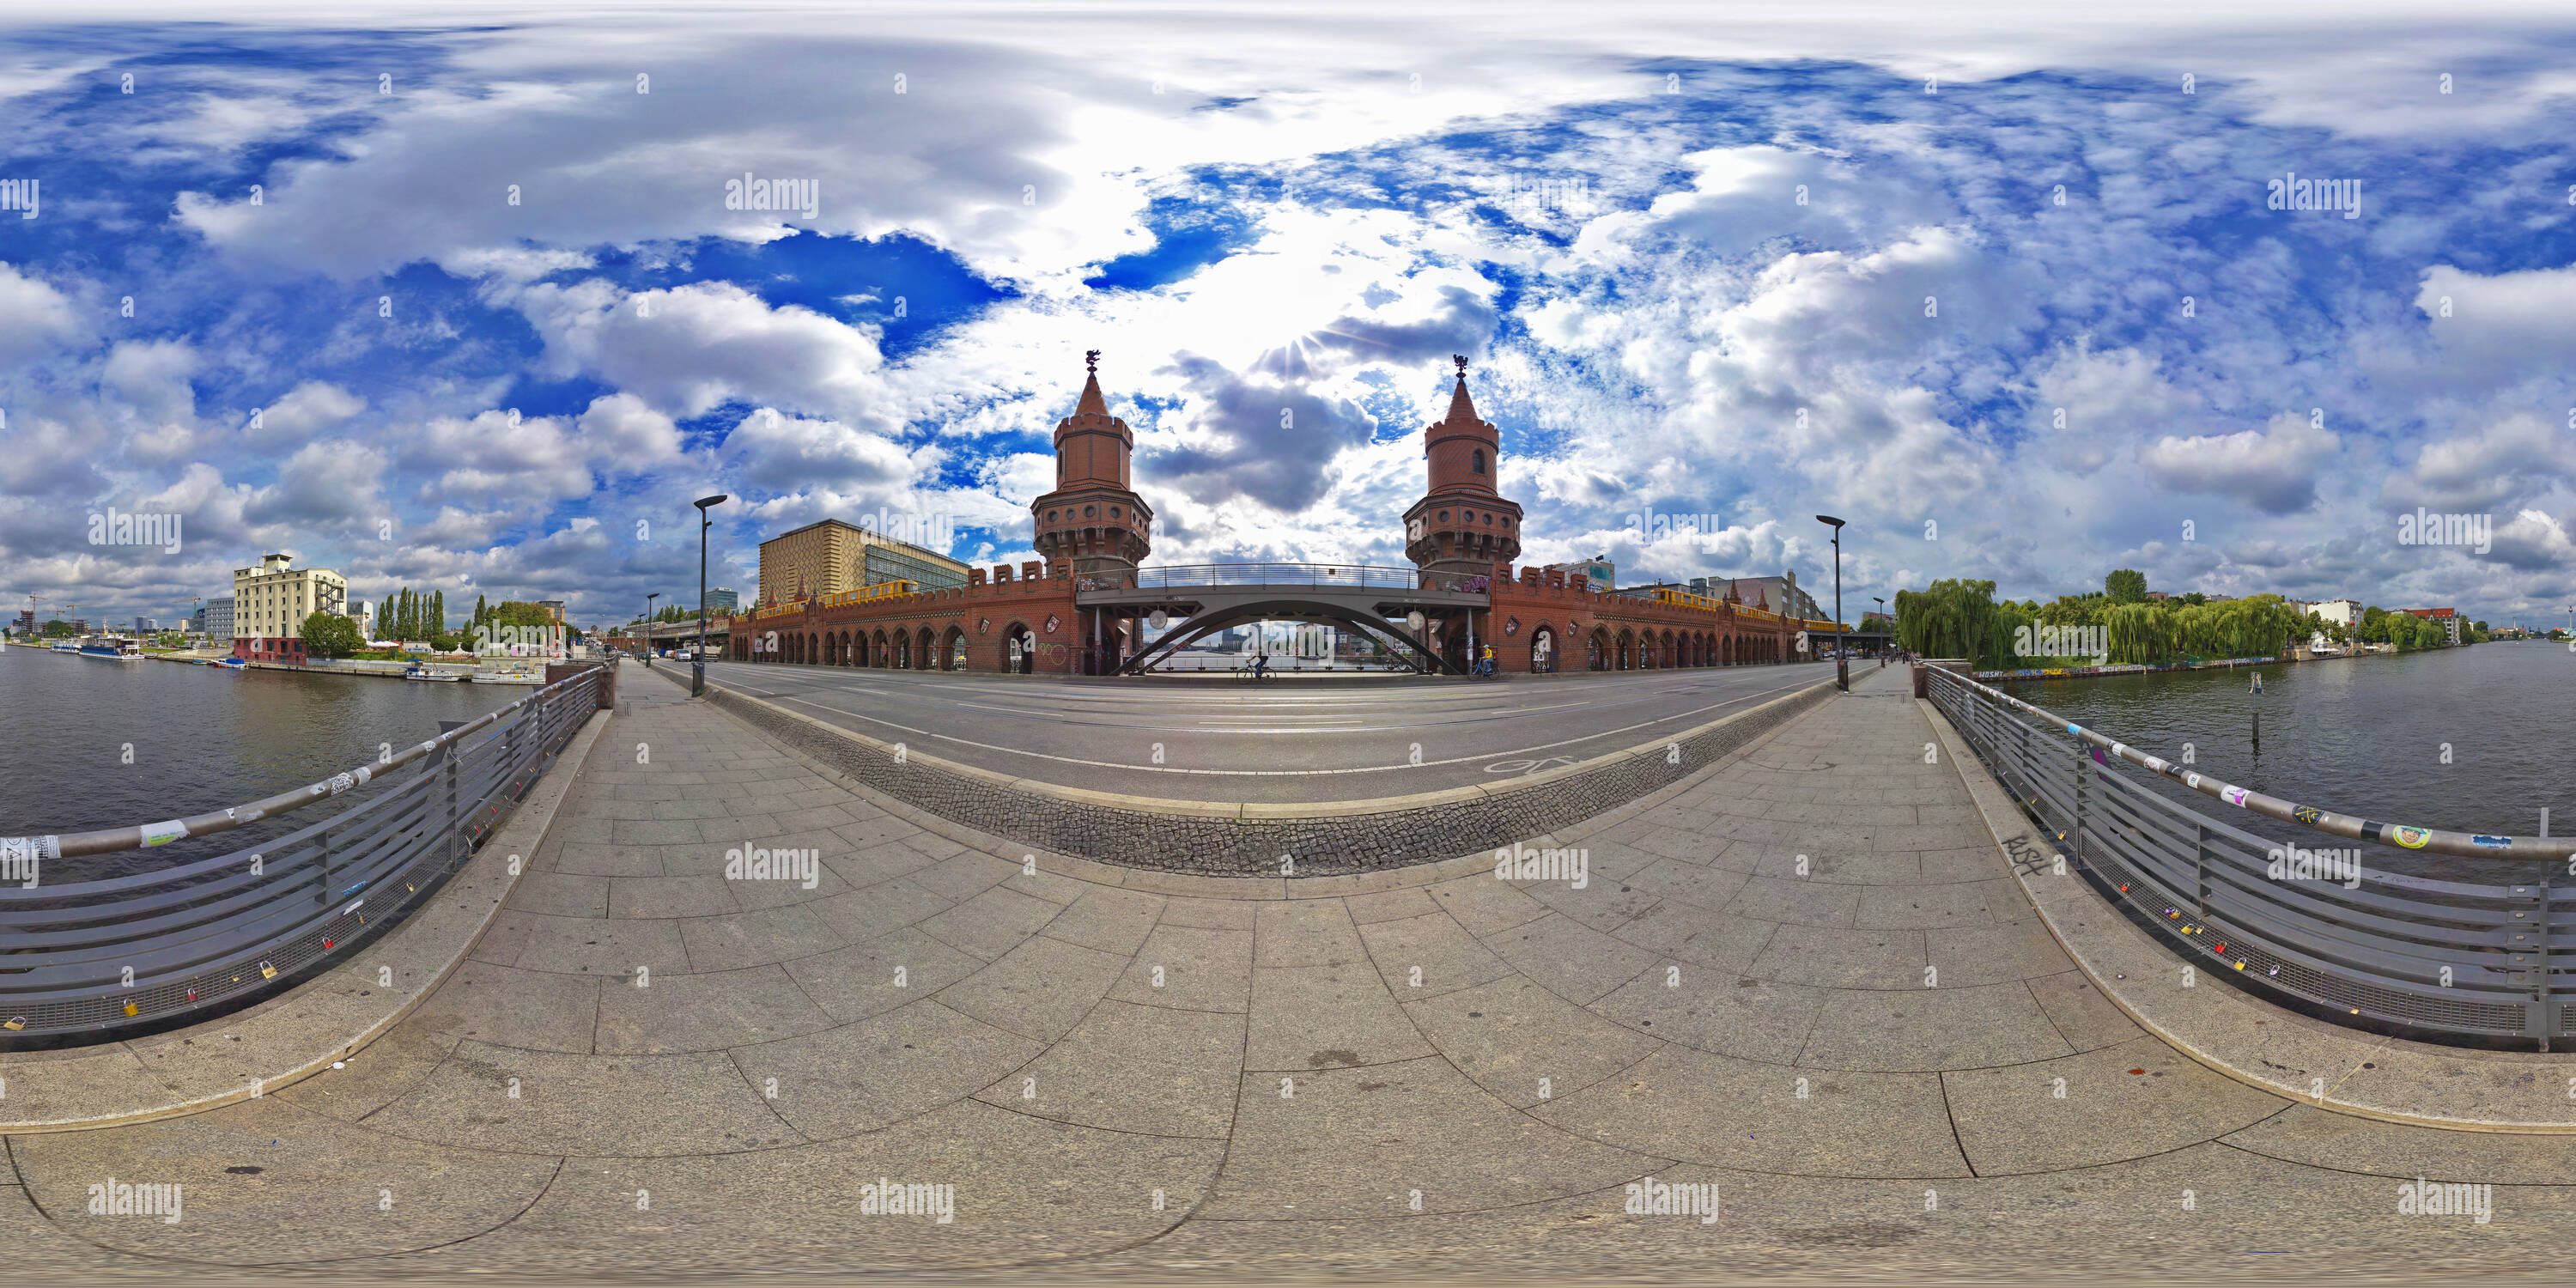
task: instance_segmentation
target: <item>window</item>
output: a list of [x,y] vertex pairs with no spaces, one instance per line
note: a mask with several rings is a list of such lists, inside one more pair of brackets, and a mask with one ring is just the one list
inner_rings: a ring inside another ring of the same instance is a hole
[[1109,508],[1109,515],[1113,518],[1120,517],[1121,512],[1119,507],[1114,505]]
[[1097,506],[1093,505],[1086,505],[1084,508],[1084,517],[1095,517],[1097,514]]
[[1486,471],[1486,458],[1483,448],[1476,448],[1472,455],[1472,472],[1478,475],[1484,475]]

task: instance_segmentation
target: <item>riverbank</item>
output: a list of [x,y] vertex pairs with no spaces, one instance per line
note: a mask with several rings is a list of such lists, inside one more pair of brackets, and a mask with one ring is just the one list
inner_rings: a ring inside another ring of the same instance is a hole
[[[511,659],[507,665],[471,661],[445,662],[429,660],[323,659],[303,663],[247,662],[242,669],[314,674],[360,675],[400,680],[413,664],[421,665],[438,680],[501,685],[543,685],[545,659]],[[206,651],[144,651],[136,656],[142,659],[210,667],[230,654]],[[32,643],[11,646],[39,652],[61,653],[45,645]],[[65,656],[87,656],[73,652]]]
[[2235,669],[2250,666],[2298,663],[2375,656],[2391,657],[2417,656],[2440,651],[2433,649],[2398,650],[2392,648],[2384,650],[2373,649],[2356,652],[2313,653],[2306,650],[2296,650],[2284,655],[2202,660],[2196,663],[2139,664],[1976,671],[1971,673],[1977,680],[1991,682],[1997,680],[2083,678],[2208,670]]

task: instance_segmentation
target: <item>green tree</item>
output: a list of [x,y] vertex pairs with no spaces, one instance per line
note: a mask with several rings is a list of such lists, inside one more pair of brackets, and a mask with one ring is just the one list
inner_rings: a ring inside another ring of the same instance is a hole
[[2014,628],[2029,621],[2018,609],[1998,605],[1993,601],[1994,582],[1948,579],[1936,582],[1923,592],[1900,590],[1897,597],[1898,637],[1903,648],[1924,657],[1965,658],[1988,668],[2001,667],[2011,658]]
[[2108,598],[2115,604],[2128,604],[2145,602],[2148,588],[2145,576],[2142,572],[2131,569],[2119,569],[2111,572],[2105,578],[2104,589]]
[[41,632],[45,637],[52,638],[68,637],[74,634],[71,624],[57,617],[44,623]]
[[364,643],[354,621],[346,617],[317,610],[304,619],[299,631],[308,655],[329,658],[343,658],[361,649]]

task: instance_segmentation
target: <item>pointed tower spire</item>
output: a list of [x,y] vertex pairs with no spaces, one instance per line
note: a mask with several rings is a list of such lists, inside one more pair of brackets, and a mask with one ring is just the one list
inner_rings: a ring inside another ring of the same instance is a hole
[[1078,403],[1076,415],[1108,416],[1108,410],[1096,376],[1096,366],[1100,351],[1089,349],[1086,353],[1086,385]]
[[1445,423],[1455,425],[1473,425],[1480,422],[1465,380],[1468,359],[1463,355],[1453,355],[1453,361],[1457,366],[1456,382],[1453,391],[1453,396]]

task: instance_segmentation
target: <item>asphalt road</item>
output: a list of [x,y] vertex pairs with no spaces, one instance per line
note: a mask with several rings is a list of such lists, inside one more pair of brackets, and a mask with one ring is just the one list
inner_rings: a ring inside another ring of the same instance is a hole
[[1186,676],[1091,680],[717,662],[709,681],[858,732],[980,768],[1072,787],[1168,799],[1284,803],[1378,798],[1437,790],[1535,773],[1624,749],[1746,709],[1832,677],[1824,663],[1596,675],[1512,676],[1491,682],[1399,676],[1289,676],[1257,687],[1236,679]]

